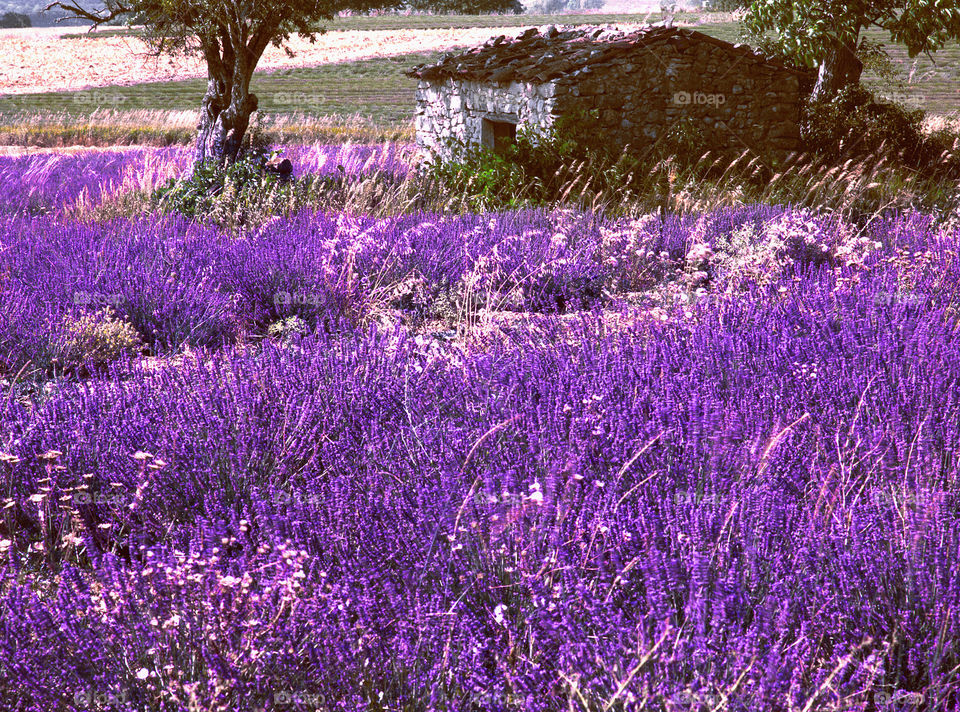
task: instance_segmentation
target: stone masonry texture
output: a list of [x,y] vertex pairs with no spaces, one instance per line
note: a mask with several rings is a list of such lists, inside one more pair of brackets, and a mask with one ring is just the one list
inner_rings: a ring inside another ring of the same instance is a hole
[[596,130],[616,148],[648,146],[665,136],[672,128],[685,123],[700,130],[709,148],[784,152],[800,149],[799,115],[804,75],[748,47],[729,43],[686,28],[649,27],[627,33],[611,28],[583,30],[549,27],[542,32],[535,27],[512,39],[501,36],[463,53],[444,55],[437,64],[416,66],[406,74],[418,79],[416,125],[418,147],[426,154],[449,159],[457,144],[485,144],[484,121],[501,121],[542,130],[551,128],[560,117],[594,110]]

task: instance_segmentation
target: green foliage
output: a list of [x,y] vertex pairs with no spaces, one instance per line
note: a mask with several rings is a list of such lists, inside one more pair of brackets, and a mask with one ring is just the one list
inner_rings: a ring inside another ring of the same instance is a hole
[[247,223],[249,212],[264,203],[265,195],[283,201],[295,188],[295,182],[263,171],[264,156],[251,152],[245,154],[235,162],[223,161],[209,161],[196,165],[189,176],[179,180],[173,179],[156,190],[152,197],[152,204],[163,212],[180,214],[191,219],[222,224],[227,217],[241,225]]
[[515,142],[498,153],[475,146],[454,145],[454,159],[431,164],[430,174],[449,194],[465,196],[465,208],[474,211],[502,210],[594,199],[597,195],[635,194],[649,192],[649,182],[643,184],[652,169],[668,160],[681,167],[694,166],[707,151],[706,139],[693,120],[680,121],[661,139],[617,150],[596,131],[597,109],[561,118],[548,130],[520,127]]
[[911,57],[941,48],[948,41],[960,39],[960,2],[956,0],[911,0],[905,3],[900,0],[810,0],[799,2],[792,0],[754,0],[744,20],[745,27],[755,36],[762,36],[772,32],[783,53],[808,67],[816,67],[827,54],[839,44],[857,48],[861,30],[875,26],[889,31],[892,41],[905,44]]
[[449,194],[464,194],[468,210],[479,212],[518,208],[531,202],[524,196],[528,192],[525,173],[522,167],[508,157],[474,146],[457,146],[455,158],[449,161],[438,161],[430,166],[429,176]]
[[801,133],[808,149],[824,156],[836,158],[845,153],[868,154],[877,151],[882,144],[894,151],[901,151],[915,149],[920,140],[920,123],[922,119],[922,111],[910,112],[894,104],[877,102],[869,91],[858,85],[844,87],[836,96],[807,102],[802,113],[801,124]]
[[237,161],[208,161],[195,165],[191,174],[185,178],[171,180],[154,191],[151,202],[163,212],[180,214],[191,219],[222,223],[227,216],[243,225],[251,208],[261,207],[265,196],[285,198],[294,189],[294,181],[266,172],[264,168],[267,161],[279,155],[271,150],[258,118],[257,122],[249,134],[244,152]]
[[53,338],[52,350],[58,362],[65,371],[90,370],[101,369],[125,356],[133,356],[142,350],[143,344],[141,336],[131,324],[117,317],[111,307],[99,311],[66,318]]
[[[328,176],[310,175],[285,178],[265,170],[266,161],[279,156],[266,145],[256,145],[260,139],[256,137],[236,161],[210,161],[197,165],[191,174],[179,180],[170,180],[148,197],[149,209],[167,213],[178,213],[185,217],[233,231],[254,229],[273,217],[292,214],[305,209],[325,211],[354,211],[380,215],[417,206],[426,209],[418,200],[415,184],[387,173],[376,173],[360,178],[347,177],[343,172]],[[140,204],[135,200],[131,207],[138,208]]]
[[801,121],[801,133],[807,150],[833,160],[843,157],[858,157],[870,155],[884,155],[893,157],[904,165],[932,174],[943,173],[955,176],[960,170],[960,162],[956,156],[941,157],[944,152],[952,152],[956,136],[944,129],[928,137],[923,134],[921,126],[924,113],[920,110],[910,110],[896,103],[880,101],[868,90],[859,85],[850,85],[834,96],[819,100],[810,99],[804,106]]

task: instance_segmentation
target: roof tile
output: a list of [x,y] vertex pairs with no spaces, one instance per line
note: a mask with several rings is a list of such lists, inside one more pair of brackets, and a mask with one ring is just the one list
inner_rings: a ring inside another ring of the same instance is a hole
[[451,78],[466,80],[498,82],[517,81],[543,83],[567,74],[587,73],[590,66],[611,61],[628,55],[640,48],[667,41],[681,49],[695,41],[707,43],[738,55],[751,55],[757,62],[791,73],[800,74],[760,52],[742,45],[735,45],[692,30],[674,27],[650,26],[629,33],[610,28],[579,30],[548,26],[542,34],[537,28],[531,28],[514,38],[496,37],[479,46],[457,54],[445,53],[436,64],[416,66],[406,72],[407,76],[433,81]]

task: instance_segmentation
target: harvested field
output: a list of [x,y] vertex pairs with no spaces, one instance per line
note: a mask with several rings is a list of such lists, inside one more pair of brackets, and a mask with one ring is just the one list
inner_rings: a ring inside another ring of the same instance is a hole
[[[0,56],[6,58],[0,71],[0,94],[24,94],[200,78],[207,74],[201,61],[196,58],[156,58],[148,55],[146,46],[141,40],[131,37],[114,36],[92,41],[79,41],[59,38],[63,28],[46,28],[29,32],[11,31],[0,33]],[[315,45],[300,36],[289,43],[296,56],[291,59],[279,48],[268,47],[258,65],[261,71],[313,66],[424,51],[439,51],[482,43],[490,37],[503,32],[518,34],[526,28],[504,30],[485,28],[463,29],[331,32],[318,37]]]

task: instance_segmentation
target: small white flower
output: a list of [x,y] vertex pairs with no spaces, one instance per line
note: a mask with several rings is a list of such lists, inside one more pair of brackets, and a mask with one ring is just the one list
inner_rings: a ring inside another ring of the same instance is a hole
[[538,490],[529,495],[529,499],[537,504],[542,504],[543,500],[543,494]]
[[136,674],[137,678],[141,680],[145,680],[149,675],[149,671],[145,668],[140,668]]
[[494,618],[497,623],[502,625],[504,622],[504,614],[506,607],[502,604],[498,604],[494,610]]

